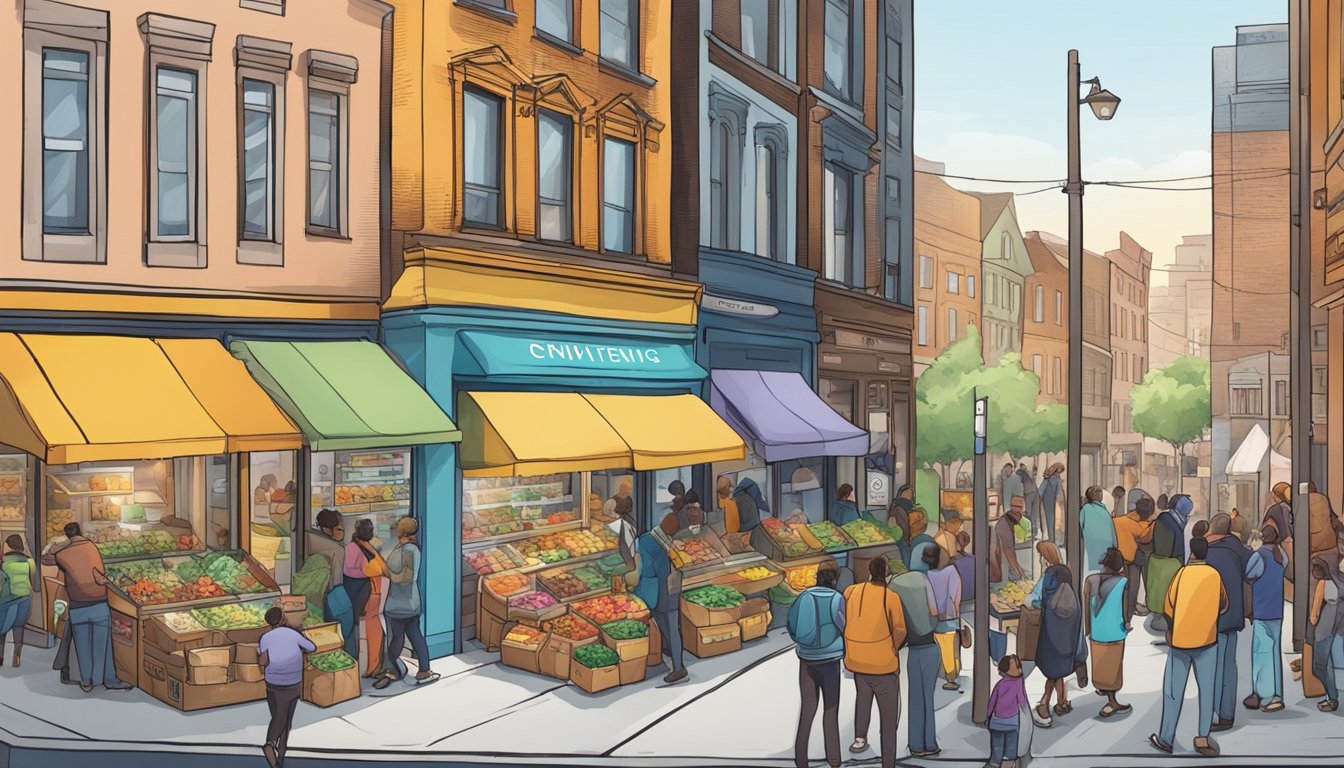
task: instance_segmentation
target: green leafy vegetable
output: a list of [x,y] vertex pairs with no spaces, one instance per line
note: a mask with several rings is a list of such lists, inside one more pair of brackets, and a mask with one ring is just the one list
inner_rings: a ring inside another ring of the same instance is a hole
[[576,649],[573,654],[574,660],[585,667],[593,669],[616,665],[620,660],[618,654],[612,649],[600,644],[590,644]]
[[602,628],[609,636],[617,640],[629,640],[647,637],[649,633],[649,627],[642,622],[631,619],[622,619],[605,624]]
[[710,609],[723,609],[736,607],[745,601],[745,596],[737,590],[730,587],[718,585],[709,585],[684,593],[684,599]]
[[316,669],[326,672],[337,672],[355,666],[355,660],[348,654],[342,650],[337,650],[310,656],[309,661]]

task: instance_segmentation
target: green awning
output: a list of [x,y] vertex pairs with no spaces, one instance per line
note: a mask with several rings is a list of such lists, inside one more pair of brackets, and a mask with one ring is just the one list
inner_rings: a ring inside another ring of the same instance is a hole
[[313,451],[376,449],[461,441],[461,432],[427,393],[376,343],[365,341],[233,341],[230,346],[232,354],[244,362],[252,376],[301,429]]

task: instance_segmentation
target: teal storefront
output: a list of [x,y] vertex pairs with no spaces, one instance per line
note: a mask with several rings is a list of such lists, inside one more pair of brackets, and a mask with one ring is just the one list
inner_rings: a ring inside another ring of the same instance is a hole
[[[641,531],[669,509],[668,486],[678,479],[691,489],[696,467],[745,455],[741,439],[700,399],[708,372],[695,360],[697,285],[595,270],[548,265],[544,275],[532,260],[496,258],[490,261],[431,253],[413,264],[394,291],[383,316],[383,339],[420,384],[463,430],[463,443],[419,447],[415,508],[422,510],[424,624],[433,657],[458,652],[473,639],[489,646],[499,626],[478,601],[478,580],[484,575],[535,570],[553,546],[583,557],[598,557],[587,551],[605,532],[618,496],[630,496]],[[454,288],[469,277],[478,288],[470,295]]]

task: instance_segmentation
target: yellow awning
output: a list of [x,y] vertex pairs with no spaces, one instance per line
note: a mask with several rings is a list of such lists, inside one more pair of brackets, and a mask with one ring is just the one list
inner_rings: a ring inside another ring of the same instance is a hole
[[246,366],[219,343],[211,339],[157,339],[157,343],[163,350],[197,400],[227,437],[228,452],[292,450],[302,447],[303,437],[298,428],[275,403],[247,371]]
[[637,470],[650,470],[745,459],[745,445],[740,436],[700,398],[688,394],[667,396],[595,395],[584,396],[627,443],[630,447],[633,461],[629,466]]
[[745,458],[745,446],[736,433],[701,400],[691,395],[653,396],[518,392],[468,392],[459,397],[457,422],[464,435],[459,454],[463,473],[469,476],[522,476],[618,468],[649,470]]
[[169,341],[162,346],[151,339],[115,336],[0,333],[0,378],[5,386],[0,403],[0,441],[24,450],[53,464],[220,454],[246,446],[248,450],[297,448],[302,444],[302,436],[219,343],[212,340]]

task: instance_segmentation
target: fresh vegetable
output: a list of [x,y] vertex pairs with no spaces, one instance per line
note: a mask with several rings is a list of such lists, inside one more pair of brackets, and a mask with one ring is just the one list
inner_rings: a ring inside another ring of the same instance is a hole
[[598,632],[596,627],[574,614],[567,614],[547,622],[542,627],[547,631],[555,635],[566,639],[578,641],[586,640],[597,636]]
[[506,573],[486,578],[486,585],[493,593],[501,597],[510,597],[525,591],[530,585],[529,578],[525,575],[513,573]]
[[797,529],[776,518],[770,517],[762,521],[761,525],[774,542],[780,547],[784,556],[789,558],[803,556],[813,551]]
[[884,533],[873,523],[865,519],[860,518],[845,524],[842,528],[847,535],[859,546],[867,546],[892,543],[892,539]]
[[786,572],[786,581],[791,588],[798,592],[816,585],[817,581],[818,564],[810,564],[789,568]]
[[588,668],[593,669],[614,666],[620,661],[619,655],[612,649],[600,644],[590,644],[574,650],[573,657],[576,662]]
[[355,666],[355,660],[342,649],[309,656],[309,662],[317,669],[324,672],[337,672]]
[[736,575],[748,581],[758,581],[770,577],[774,572],[768,568],[761,566],[754,566],[743,570],[738,571]]
[[745,596],[737,590],[730,587],[718,585],[709,585],[683,593],[683,597],[688,601],[712,609],[724,609],[736,607],[745,601]]
[[571,607],[574,612],[600,625],[623,619],[647,620],[650,611],[641,599],[631,594],[614,594],[600,596],[574,603]]
[[542,611],[557,605],[556,599],[546,592],[534,591],[511,598],[508,603],[510,608],[529,611]]
[[678,568],[684,568],[718,561],[722,558],[708,541],[697,538],[672,540],[672,548],[669,552],[673,565]]
[[631,619],[624,619],[608,623],[602,626],[602,630],[615,640],[628,640],[649,637],[649,628],[645,623]]
[[537,629],[520,623],[511,627],[505,636],[505,640],[522,645],[527,645],[532,646],[540,644],[544,637],[544,633]]
[[821,543],[823,548],[828,552],[839,551],[852,548],[856,545],[836,524],[830,521],[823,521],[809,524],[808,528]]
[[562,599],[568,599],[591,591],[595,589],[569,572],[561,571],[551,571],[541,575],[542,584],[551,592]]

